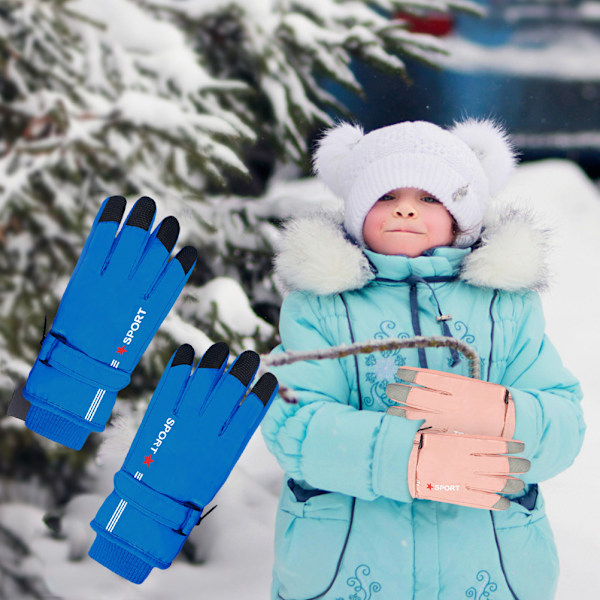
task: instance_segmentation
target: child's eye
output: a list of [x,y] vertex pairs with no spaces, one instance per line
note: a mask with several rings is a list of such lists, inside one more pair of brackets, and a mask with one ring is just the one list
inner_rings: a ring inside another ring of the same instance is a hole
[[384,194],[383,196],[379,198],[379,201],[392,200],[394,199],[394,196],[391,194]]
[[440,201],[436,198],[432,196],[425,196],[421,198],[421,200],[427,203],[439,203]]

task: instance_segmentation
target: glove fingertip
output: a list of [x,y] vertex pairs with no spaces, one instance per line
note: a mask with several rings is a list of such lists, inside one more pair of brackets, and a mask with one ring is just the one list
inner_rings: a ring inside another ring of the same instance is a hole
[[530,468],[531,464],[528,459],[522,458],[508,457],[509,465],[509,472],[516,474],[522,474],[528,472]]
[[263,374],[252,389],[252,391],[258,398],[262,402],[263,406],[266,406],[278,388],[278,380],[272,373],[268,372]]
[[241,353],[231,368],[229,375],[236,377],[244,386],[248,386],[252,380],[260,363],[260,358],[258,354],[250,349]]
[[179,236],[180,228],[178,221],[174,216],[167,216],[162,222],[158,230],[156,237],[165,247],[170,254]]
[[218,342],[209,347],[198,364],[198,368],[220,369],[223,364],[227,359],[229,354],[229,346],[224,342]]
[[388,414],[404,418],[408,418],[407,417],[406,409],[392,406],[393,407],[388,408],[386,412]]
[[186,246],[179,252],[175,258],[181,265],[186,276],[190,270],[196,262],[198,254],[196,248],[190,246]]
[[192,365],[194,358],[195,353],[193,347],[189,344],[182,344],[177,350],[174,356],[171,367],[173,367],[184,364],[187,365]]
[[510,454],[514,454],[523,452],[525,448],[525,444],[523,442],[515,440],[510,441],[506,442],[506,453]]
[[407,402],[409,394],[413,391],[413,388],[410,386],[395,383],[391,383],[387,385],[385,392],[387,396],[391,399],[398,402]]
[[126,223],[126,226],[137,227],[147,231],[151,227],[156,210],[156,205],[153,199],[147,196],[141,196],[135,204],[128,216]]
[[113,221],[113,222],[120,223],[124,213],[126,205],[126,199],[122,196],[110,196],[106,202],[103,210],[98,222],[102,222]]
[[524,488],[525,484],[522,480],[517,478],[509,477],[506,481],[504,488],[501,491],[501,493],[506,494],[515,494],[521,492]]
[[415,380],[418,374],[418,372],[411,369],[400,367],[396,374],[398,378],[405,382],[410,383],[415,383]]
[[500,497],[496,503],[490,508],[493,510],[505,510],[509,508],[510,506],[510,502],[507,498],[503,497]]

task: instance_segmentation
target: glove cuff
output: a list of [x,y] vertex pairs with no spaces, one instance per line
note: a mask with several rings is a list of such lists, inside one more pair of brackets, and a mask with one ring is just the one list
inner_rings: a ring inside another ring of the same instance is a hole
[[96,538],[89,551],[89,556],[118,575],[134,583],[138,584],[143,582],[151,572],[153,566],[118,544],[107,539],[97,532]]
[[83,446],[91,430],[81,426],[66,418],[37,406],[32,405],[29,409],[25,422],[26,426],[31,430],[51,440],[73,449],[80,450]]
[[[97,539],[102,538],[112,545],[116,545],[136,557],[143,563],[163,569],[168,568],[181,549],[189,533],[184,534],[173,528],[174,524],[167,524],[161,515],[152,514],[151,507],[143,507],[130,499],[125,499],[114,490],[103,503],[94,519],[90,524],[97,535]],[[110,559],[104,558],[107,554],[101,553],[99,562],[128,579],[130,575],[121,573],[105,562]],[[136,577],[137,570],[131,574]],[[95,559],[97,554],[90,554]]]
[[68,447],[78,450],[82,447],[91,431],[102,431],[110,415],[116,399],[116,392],[91,386],[37,359],[29,374],[23,393],[24,398],[31,403],[25,422],[26,426],[37,433]]

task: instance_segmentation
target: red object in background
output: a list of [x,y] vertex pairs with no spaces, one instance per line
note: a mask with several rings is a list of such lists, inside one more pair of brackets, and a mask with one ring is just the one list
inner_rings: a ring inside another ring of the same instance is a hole
[[407,22],[410,32],[428,34],[441,37],[451,33],[454,25],[454,21],[451,15],[440,13],[431,13],[427,15],[419,16],[403,12],[395,13],[395,19],[401,19]]

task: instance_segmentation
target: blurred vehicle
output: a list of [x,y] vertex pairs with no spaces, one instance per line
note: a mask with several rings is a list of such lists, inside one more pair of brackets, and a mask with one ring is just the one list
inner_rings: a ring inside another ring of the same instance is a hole
[[464,117],[493,117],[504,123],[513,136],[525,160],[556,156],[575,160],[593,177],[600,177],[600,2],[576,0],[478,0],[488,13],[484,17],[462,14],[449,15],[427,12],[420,15],[397,14],[412,31],[433,34],[443,39],[450,54],[440,60],[440,71],[413,59],[404,59],[412,84],[392,75],[384,75],[363,64],[357,63],[352,67],[366,92],[362,99],[338,89],[335,93],[365,127],[371,129],[402,120],[426,119],[445,126]]

